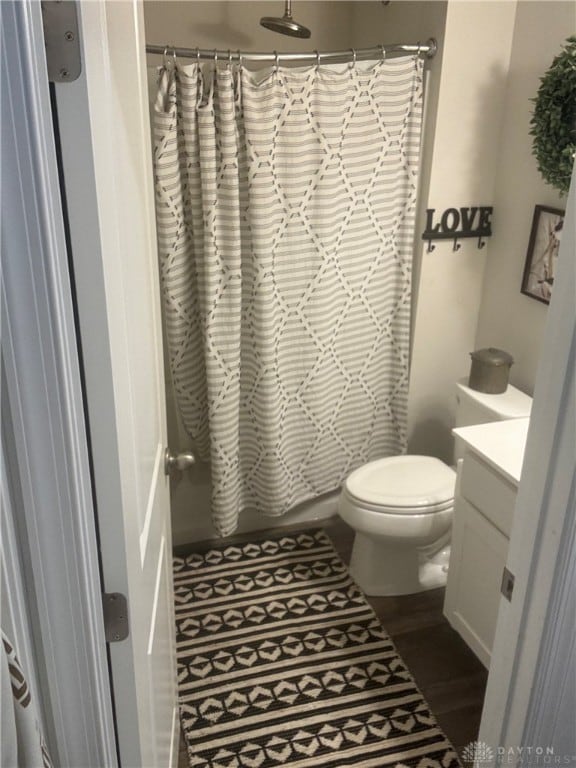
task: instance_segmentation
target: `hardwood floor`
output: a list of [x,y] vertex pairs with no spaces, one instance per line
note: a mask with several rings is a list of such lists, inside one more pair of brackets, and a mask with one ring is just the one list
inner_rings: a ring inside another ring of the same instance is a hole
[[[440,725],[458,752],[477,738],[488,672],[443,616],[444,589],[439,589],[417,594],[398,597],[371,597],[367,598],[409,669]],[[353,541],[353,531],[338,518],[317,527],[324,528],[344,562],[349,563]],[[177,547],[174,552],[180,556],[209,547],[212,542],[205,542],[196,546]],[[265,536],[265,531],[230,538],[230,543],[248,541]],[[188,768],[186,751],[181,741],[179,768]]]
[[[443,614],[444,588],[412,595],[397,597],[371,597],[367,598],[409,669],[440,725],[454,746],[460,753],[467,744],[477,739],[487,678],[487,670],[459,636],[450,626]],[[339,518],[324,527],[345,563],[349,563],[353,540],[353,531]]]

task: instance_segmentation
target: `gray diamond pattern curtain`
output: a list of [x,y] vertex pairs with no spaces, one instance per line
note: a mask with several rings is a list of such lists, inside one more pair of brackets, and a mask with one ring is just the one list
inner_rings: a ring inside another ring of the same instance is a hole
[[220,536],[234,532],[242,509],[255,509],[266,515],[281,515],[295,505],[337,488],[351,470],[371,459],[402,453],[406,444],[411,278],[422,103],[422,63],[417,56],[382,61],[300,68],[277,67],[258,73],[231,66],[168,65],[161,71],[154,113],[154,155],[159,253],[169,360],[180,416],[201,458],[211,463],[213,523]]

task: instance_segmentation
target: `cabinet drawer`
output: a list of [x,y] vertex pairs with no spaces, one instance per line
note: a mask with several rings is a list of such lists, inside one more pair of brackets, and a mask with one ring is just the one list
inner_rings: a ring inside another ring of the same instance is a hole
[[463,463],[460,491],[463,497],[467,499],[490,521],[503,533],[509,538],[517,490],[515,486],[478,458],[472,453],[468,452]]

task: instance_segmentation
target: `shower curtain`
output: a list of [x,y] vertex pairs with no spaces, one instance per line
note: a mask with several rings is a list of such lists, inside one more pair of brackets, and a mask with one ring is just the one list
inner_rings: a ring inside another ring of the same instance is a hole
[[296,504],[337,488],[349,472],[368,460],[404,452],[406,444],[412,249],[419,160],[422,95],[422,61],[413,56],[362,63],[291,68],[280,66],[254,74],[242,66],[166,64],[160,73],[154,116],[154,160],[161,281],[171,374],[180,415],[201,459],[211,462],[213,523],[220,536],[234,532],[242,509],[255,509],[266,515],[281,515]]

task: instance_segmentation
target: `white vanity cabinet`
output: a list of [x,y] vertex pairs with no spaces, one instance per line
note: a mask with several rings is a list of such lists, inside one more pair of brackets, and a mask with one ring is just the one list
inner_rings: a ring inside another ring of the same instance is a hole
[[528,426],[528,418],[458,429],[453,432],[465,445],[464,457],[459,461],[453,524],[451,552],[443,614],[487,668],[489,664],[497,619],[503,570],[506,564],[509,539]]

